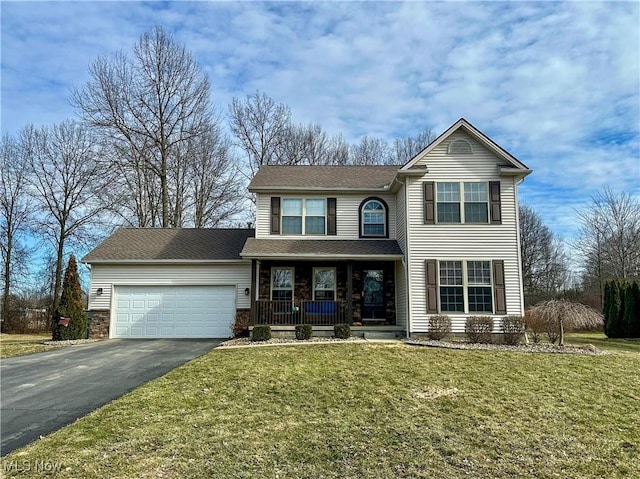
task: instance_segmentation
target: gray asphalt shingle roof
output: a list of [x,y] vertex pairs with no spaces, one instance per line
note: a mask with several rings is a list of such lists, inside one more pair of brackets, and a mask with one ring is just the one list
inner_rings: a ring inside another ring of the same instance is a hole
[[154,261],[171,260],[202,261],[241,260],[240,253],[247,239],[254,236],[254,229],[215,229],[147,228],[121,228],[116,231],[103,242],[82,258],[82,262],[90,263],[126,261]]
[[327,257],[355,257],[378,256],[391,256],[398,257],[402,256],[402,252],[396,240],[309,240],[287,239],[263,239],[249,238],[240,254],[244,257],[259,257],[284,256],[301,257],[305,256],[314,257],[320,256]]
[[370,189],[383,188],[391,183],[399,170],[399,166],[383,166],[377,165],[361,166],[283,166],[267,165],[261,167],[250,183],[249,190],[258,189],[298,188],[303,189]]

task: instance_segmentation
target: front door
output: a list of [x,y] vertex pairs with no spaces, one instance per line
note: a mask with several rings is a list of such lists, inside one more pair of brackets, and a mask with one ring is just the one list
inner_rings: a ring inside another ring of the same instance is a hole
[[384,283],[383,270],[364,270],[363,273],[362,311],[362,317],[363,321],[385,321]]

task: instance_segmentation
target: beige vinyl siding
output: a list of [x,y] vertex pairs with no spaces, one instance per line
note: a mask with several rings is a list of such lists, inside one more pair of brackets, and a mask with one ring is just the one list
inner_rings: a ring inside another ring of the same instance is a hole
[[[389,239],[396,239],[396,195],[388,193],[382,194],[373,193],[369,194],[333,194],[319,195],[315,193],[309,195],[302,191],[298,193],[288,193],[257,194],[256,206],[257,210],[256,219],[256,238],[266,238],[275,239],[279,238],[296,239],[359,239],[359,207],[363,200],[370,197],[376,197],[386,201],[388,208],[389,224]],[[323,198],[336,197],[337,235],[270,235],[270,214],[271,196],[278,196],[282,198]]]
[[406,213],[405,188],[403,184],[396,194],[396,235],[398,243],[403,253],[406,255]]
[[[247,263],[195,264],[190,265],[178,264],[151,265],[131,264],[93,264],[91,270],[91,287],[89,297],[89,309],[111,309],[113,286],[122,285],[236,285],[236,306],[240,309],[250,309],[250,297],[244,294],[245,288],[251,287],[251,264]],[[97,295],[97,288],[103,288],[103,294]]]
[[[498,172],[499,159],[469,136],[458,131],[431,152],[427,158],[419,161],[418,165],[427,165],[428,173],[422,178],[408,177],[409,204],[413,206],[408,209],[411,264],[411,310],[412,332],[427,332],[428,316],[426,312],[425,259],[450,260],[504,260],[507,315],[523,315],[520,281],[516,197],[516,184],[512,177],[499,177]],[[502,225],[482,224],[445,224],[425,225],[423,221],[423,181],[447,182],[456,181],[497,181],[501,181]],[[472,144],[473,155],[452,156],[447,154],[448,142],[464,138]],[[464,331],[464,323],[468,314],[450,314],[454,331]]]
[[396,305],[396,325],[406,329],[407,321],[407,291],[406,276],[403,264],[401,261],[395,261],[395,283]]

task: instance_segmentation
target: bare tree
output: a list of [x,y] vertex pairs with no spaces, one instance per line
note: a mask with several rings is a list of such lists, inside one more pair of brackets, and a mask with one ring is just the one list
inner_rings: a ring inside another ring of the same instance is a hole
[[560,241],[542,221],[539,215],[529,206],[521,205],[519,209],[519,216],[523,285],[525,297],[525,303],[529,305],[544,299],[549,299],[559,292],[566,284],[568,277],[568,260],[563,251]]
[[242,210],[244,193],[242,184],[239,178],[239,173],[230,140],[222,134],[220,126],[216,125],[209,130],[206,134],[191,141],[187,150],[188,164],[187,178],[188,188],[188,204],[186,210],[190,216],[189,221],[195,228],[215,227],[230,221],[234,216]]
[[35,222],[37,230],[45,242],[49,243],[54,251],[55,262],[52,311],[56,310],[60,296],[65,248],[68,243],[85,244],[93,241],[99,225],[99,216],[105,209],[102,200],[102,193],[108,180],[105,166],[100,160],[100,154],[94,138],[88,128],[81,124],[66,121],[60,124],[35,130],[32,126],[25,128],[23,136],[23,146],[26,150],[29,164],[31,193],[39,214]]
[[405,138],[396,138],[394,142],[394,148],[393,155],[394,157],[393,164],[403,165],[409,161],[433,141],[436,136],[431,129],[427,128],[420,132],[414,137],[410,136]]
[[350,146],[350,155],[351,163],[355,165],[379,165],[392,163],[393,159],[390,147],[386,141],[382,139],[365,136],[361,138],[359,143]]
[[170,204],[170,191],[171,169],[174,165],[174,181],[181,170],[175,163],[181,160],[179,153],[181,145],[205,133],[210,124],[213,112],[209,98],[210,86],[208,77],[202,71],[191,54],[160,27],[156,27],[143,35],[135,46],[131,57],[119,53],[112,58],[100,57],[91,66],[89,71],[91,79],[82,89],[77,89],[72,92],[73,103],[78,107],[84,120],[94,127],[101,129],[121,152],[127,152],[120,159],[130,159],[130,167],[145,184],[143,188],[133,191],[137,199],[136,209],[146,202],[146,182],[150,174],[159,182],[161,227],[175,226],[181,210],[180,205]]
[[576,250],[580,253],[586,281],[592,278],[597,285],[602,303],[604,283],[610,279],[624,279],[637,278],[640,274],[640,202],[637,197],[625,192],[615,193],[610,187],[605,187],[603,191],[592,197],[591,203],[577,214],[581,225],[577,239],[573,244]]
[[11,308],[11,295],[16,278],[27,274],[29,250],[25,242],[29,227],[32,211],[27,189],[28,170],[18,140],[6,134],[0,141],[0,258],[2,262],[2,301],[0,305],[0,315],[6,319]]
[[291,113],[289,107],[283,104],[278,104],[264,93],[257,91],[251,96],[247,96],[243,101],[235,97],[229,106],[229,112],[230,128],[235,138],[237,144],[246,154],[246,160],[248,171],[245,175],[251,180],[261,165],[282,164],[282,141],[291,133]]

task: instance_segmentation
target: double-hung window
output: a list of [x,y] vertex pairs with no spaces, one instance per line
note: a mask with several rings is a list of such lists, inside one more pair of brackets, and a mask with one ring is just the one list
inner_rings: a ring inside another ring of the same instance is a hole
[[491,280],[491,269],[489,261],[466,261],[467,271],[468,308],[469,312],[486,312],[491,313],[493,310]]
[[464,312],[464,294],[462,261],[440,261],[440,309],[444,312]]
[[313,300],[335,300],[336,290],[336,269],[334,268],[319,267],[313,269]]
[[439,261],[439,282],[440,312],[466,312],[473,313],[478,312],[493,313],[493,296],[491,274],[491,263],[487,261]]
[[283,198],[282,203],[282,234],[289,235],[324,235],[326,232],[326,199]]
[[488,184],[485,182],[438,182],[436,185],[437,223],[477,223],[484,224],[488,223]]
[[292,301],[293,297],[294,279],[294,268],[278,268],[274,267],[271,271],[271,299],[275,301],[279,300],[284,301]]

